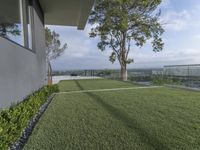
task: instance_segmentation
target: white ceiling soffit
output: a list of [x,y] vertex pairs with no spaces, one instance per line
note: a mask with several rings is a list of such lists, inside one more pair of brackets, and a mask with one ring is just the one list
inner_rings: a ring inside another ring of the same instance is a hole
[[44,12],[45,22],[45,24],[49,25],[53,25],[72,26],[77,26],[79,30],[83,30],[84,29],[87,22],[88,17],[93,6],[94,2],[94,0],[39,0],[42,8]]

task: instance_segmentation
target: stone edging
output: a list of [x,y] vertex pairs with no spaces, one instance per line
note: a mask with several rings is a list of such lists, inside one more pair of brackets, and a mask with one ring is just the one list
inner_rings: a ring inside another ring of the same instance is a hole
[[29,121],[28,125],[24,130],[22,134],[22,135],[19,140],[10,146],[9,150],[22,150],[28,140],[28,139],[32,132],[35,126],[36,125],[43,114],[53,99],[55,95],[56,94],[52,94],[47,100],[40,108],[38,113]]

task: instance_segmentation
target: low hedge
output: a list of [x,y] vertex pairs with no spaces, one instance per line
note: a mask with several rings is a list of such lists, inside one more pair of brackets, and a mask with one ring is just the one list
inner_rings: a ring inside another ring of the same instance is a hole
[[28,97],[27,99],[13,107],[9,108],[11,109],[2,110],[0,113],[0,149],[7,149],[21,137],[24,130],[27,126],[30,120],[38,113],[40,108],[46,101],[51,94],[59,91],[57,85],[53,85],[51,86],[46,86],[42,88],[38,91]]
[[181,83],[182,85],[181,80],[177,79],[164,75],[153,75],[152,78],[152,83],[155,85],[162,85],[166,84],[177,85],[181,85]]

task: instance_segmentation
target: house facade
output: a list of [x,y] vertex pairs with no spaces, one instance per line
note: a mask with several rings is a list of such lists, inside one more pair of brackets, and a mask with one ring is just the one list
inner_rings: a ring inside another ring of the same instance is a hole
[[37,90],[43,86],[47,83],[46,70],[45,36],[45,30],[44,25],[53,25],[72,26],[76,26],[80,30],[84,29],[86,23],[94,2],[94,0],[1,0],[0,3],[0,108],[5,108],[11,105],[21,101],[33,92]]

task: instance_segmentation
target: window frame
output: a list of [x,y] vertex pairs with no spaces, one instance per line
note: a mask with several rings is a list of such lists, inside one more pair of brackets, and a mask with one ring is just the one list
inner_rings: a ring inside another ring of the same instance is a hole
[[[34,14],[33,9],[29,2],[30,1],[24,0],[20,0],[20,7],[21,11],[20,9],[21,15],[20,13],[22,25],[23,26],[22,28],[23,42],[23,46],[28,49],[32,51],[33,52],[35,52],[35,42],[34,38],[35,40],[34,27]],[[28,27],[28,21],[30,25],[30,33],[29,32]],[[31,46],[30,48],[29,42],[31,42]],[[30,34],[30,38],[31,37],[29,40],[29,34]],[[29,41],[30,40],[32,41]]]
[[29,47],[28,44],[29,46],[28,41],[28,36],[27,32],[28,34],[27,21],[27,5],[25,0],[19,0],[20,2],[20,14],[22,26],[22,37],[23,41],[22,39],[23,43],[23,46],[27,48]]
[[31,48],[30,48],[29,41],[28,42],[28,48],[30,49],[34,52],[35,52],[35,35],[34,20],[34,9],[31,5],[27,5],[28,17],[30,26],[30,35],[31,39],[29,39],[29,34],[28,36],[29,33],[27,32],[28,40],[31,40],[30,43],[31,41]]

